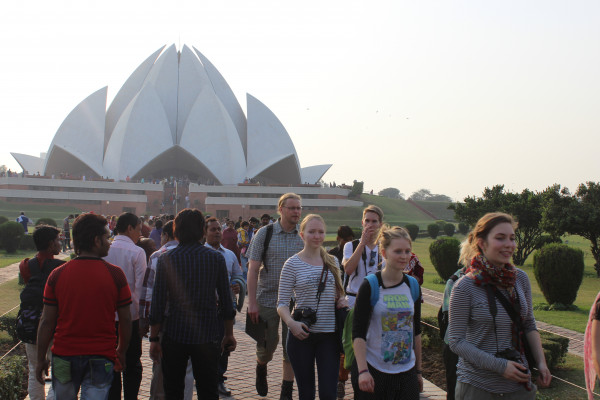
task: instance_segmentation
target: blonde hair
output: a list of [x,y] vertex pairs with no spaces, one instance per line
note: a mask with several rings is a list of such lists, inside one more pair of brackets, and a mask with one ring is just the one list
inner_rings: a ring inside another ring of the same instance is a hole
[[363,220],[367,212],[371,212],[377,214],[379,218],[379,222],[382,223],[384,214],[381,208],[377,206],[373,205],[370,205],[364,209],[363,212]]
[[511,215],[499,212],[495,212],[491,213],[488,213],[479,219],[474,228],[469,233],[466,239],[461,244],[459,263],[465,266],[469,266],[473,257],[482,252],[482,250],[477,243],[479,239],[487,240],[487,237],[493,228],[502,223],[510,223],[514,230],[518,226]]
[[410,235],[406,229],[402,227],[397,226],[391,227],[387,224],[381,227],[377,240],[378,245],[380,250],[383,249],[387,249],[391,243],[392,239],[403,239],[407,240],[410,245],[412,250],[412,241]]
[[290,199],[294,199],[300,201],[301,201],[301,197],[298,195],[294,193],[285,193],[279,198],[278,205],[278,213],[280,213],[279,209],[280,210],[283,206],[284,207],[286,200]]
[[[328,254],[324,247],[320,245],[320,255],[324,263],[327,267],[330,273],[334,276],[337,295],[340,296],[344,293],[341,278],[340,269],[337,264],[336,260],[333,255]],[[316,214],[309,214],[305,216],[300,225],[300,231],[304,233],[307,223],[313,220],[317,220],[321,222],[326,229],[326,225],[324,219],[320,215]]]

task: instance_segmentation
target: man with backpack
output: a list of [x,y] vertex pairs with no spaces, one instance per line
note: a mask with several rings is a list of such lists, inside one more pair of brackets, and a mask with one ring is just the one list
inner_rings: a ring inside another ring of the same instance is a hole
[[[21,261],[19,266],[20,274],[25,283],[25,287],[21,294],[21,308],[19,312],[17,329],[19,337],[25,343],[28,362],[29,375],[28,380],[28,391],[30,400],[42,400],[46,397],[44,385],[38,382],[35,375],[35,365],[37,354],[37,346],[36,342],[37,330],[43,306],[43,292],[48,277],[55,268],[66,261],[53,258],[61,252],[61,244],[59,238],[60,231],[55,227],[44,225],[37,227],[32,236],[38,253],[31,259],[27,258]],[[52,389],[49,390],[48,399],[54,398]]]
[[[247,251],[247,256],[249,260],[248,277],[248,316],[254,324],[258,323],[259,319],[267,324],[265,343],[257,343],[256,389],[259,396],[266,396],[268,392],[267,375],[267,364],[271,359],[279,341],[278,330],[280,319],[277,313],[277,304],[280,274],[284,263],[290,257],[303,249],[304,244],[299,234],[299,223],[302,209],[300,196],[293,193],[286,193],[280,197],[278,204],[278,211],[281,216],[279,220],[260,229],[255,235]],[[294,373],[286,352],[287,334],[287,327],[282,321],[281,326],[283,353],[283,380],[281,389],[280,400],[292,399]]]

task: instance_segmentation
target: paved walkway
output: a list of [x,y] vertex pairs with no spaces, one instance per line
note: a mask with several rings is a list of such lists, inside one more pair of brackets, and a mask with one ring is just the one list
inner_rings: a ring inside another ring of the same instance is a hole
[[[557,335],[569,338],[569,347],[568,349],[569,353],[576,355],[583,358],[583,346],[584,334],[564,328],[551,325],[540,321],[536,321],[538,330],[550,332]],[[442,303],[443,293],[432,290],[426,288],[422,288],[422,292],[425,303],[432,305],[436,307],[440,307]]]

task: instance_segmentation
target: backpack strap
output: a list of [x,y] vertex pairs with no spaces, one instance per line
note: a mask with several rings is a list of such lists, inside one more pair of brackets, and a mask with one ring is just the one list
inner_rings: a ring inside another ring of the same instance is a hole
[[370,303],[372,307],[378,302],[379,298],[379,287],[380,287],[378,279],[376,274],[368,274],[365,279],[367,279],[369,283],[371,288],[371,292]]
[[265,261],[267,252],[273,233],[273,224],[269,224],[266,228],[266,233],[265,238],[263,244],[263,250],[261,259],[262,259],[265,271],[269,272],[268,271]]
[[30,274],[31,278],[32,277],[41,273],[42,273],[42,271],[40,267],[39,260],[36,258],[38,257],[34,257],[28,260],[28,266]]
[[414,303],[418,300],[419,296],[420,287],[417,280],[413,276],[406,274],[404,275],[407,276],[411,293],[413,300]]

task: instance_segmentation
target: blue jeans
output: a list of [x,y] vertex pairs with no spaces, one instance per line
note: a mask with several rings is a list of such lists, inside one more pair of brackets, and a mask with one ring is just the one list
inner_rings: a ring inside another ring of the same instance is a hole
[[112,383],[114,363],[110,360],[104,357],[91,355],[77,356],[60,356],[52,354],[52,385],[55,395],[55,400],[75,400],[81,388],[81,400],[106,400]]
[[337,336],[336,332],[328,333],[311,333],[308,338],[304,340],[299,340],[288,331],[287,348],[287,353],[294,372],[298,388],[299,396],[299,400],[310,399],[315,399],[315,374],[314,367],[316,359],[319,387],[319,399],[324,400],[337,400],[337,387],[339,368],[339,360],[340,356],[338,351]]
[[248,269],[247,264],[248,266],[248,258],[243,255],[240,255],[241,265],[241,269],[243,273],[244,278],[247,282],[247,277]]

